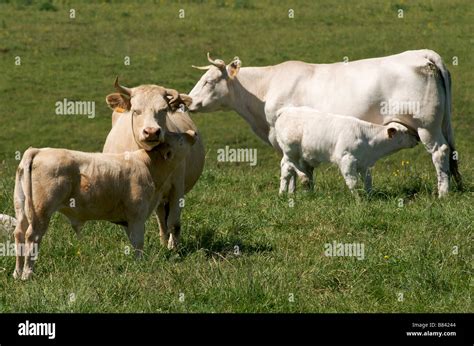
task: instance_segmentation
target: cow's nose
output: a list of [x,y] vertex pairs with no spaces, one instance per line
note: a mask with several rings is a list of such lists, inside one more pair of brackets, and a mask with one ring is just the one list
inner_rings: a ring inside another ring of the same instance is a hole
[[148,140],[149,139],[157,138],[159,136],[161,129],[157,127],[147,127],[143,129],[143,132],[144,138]]

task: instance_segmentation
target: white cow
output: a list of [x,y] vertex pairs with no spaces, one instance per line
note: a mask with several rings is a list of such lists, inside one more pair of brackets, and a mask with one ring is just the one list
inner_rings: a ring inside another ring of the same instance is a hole
[[236,57],[228,66],[221,60],[213,60],[208,56],[211,65],[196,68],[207,70],[189,94],[193,100],[189,110],[203,112],[232,109],[239,113],[250,125],[255,133],[262,139],[281,152],[275,137],[274,127],[277,117],[277,111],[284,106],[308,106],[324,112],[339,114],[349,114],[357,118],[377,124],[386,124],[394,120],[416,130],[422,142],[430,154],[438,175],[438,192],[440,197],[446,195],[449,189],[449,174],[453,175],[459,188],[463,185],[454,156],[455,146],[451,120],[451,81],[449,72],[438,54],[430,50],[416,50],[379,58],[366,59],[345,63],[323,64],[311,64],[299,61],[289,61],[273,66],[240,68],[242,62]]
[[279,110],[275,128],[276,139],[283,152],[281,167],[280,194],[286,192],[293,193],[295,189],[296,170],[307,173],[311,179],[312,175],[308,173],[323,162],[331,162],[337,164],[351,192],[356,193],[355,189],[359,176],[364,179],[366,192],[371,191],[372,181],[369,168],[373,166],[377,160],[401,149],[415,147],[419,140],[417,133],[398,123],[390,123],[384,126],[360,120],[353,117],[331,114],[318,111],[308,107],[284,107]]

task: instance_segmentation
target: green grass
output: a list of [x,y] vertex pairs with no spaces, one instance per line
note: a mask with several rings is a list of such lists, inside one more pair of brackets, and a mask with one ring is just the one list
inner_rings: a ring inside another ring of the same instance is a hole
[[[49,146],[100,152],[110,127],[110,112],[104,101],[117,74],[126,86],[153,83],[188,92],[202,74],[190,66],[206,64],[205,52],[227,60],[238,54],[245,66],[269,65],[293,58],[313,62],[331,62],[387,55],[410,49],[429,48],[439,52],[448,64],[453,80],[453,123],[466,189],[440,201],[436,197],[436,176],[429,156],[422,147],[406,150],[379,161],[374,170],[374,195],[356,203],[335,168],[327,165],[317,171],[315,193],[298,193],[291,208],[287,199],[278,197],[279,158],[272,149],[261,142],[235,112],[224,112],[193,116],[205,141],[207,154],[204,173],[195,188],[187,195],[183,218],[183,244],[178,256],[161,247],[155,218],[148,220],[144,260],[137,261],[123,250],[130,244],[121,228],[105,222],[91,222],[85,226],[82,239],[77,239],[63,216],[55,215],[43,243],[34,280],[25,283],[13,281],[14,257],[0,257],[0,312],[350,312],[472,312],[472,292],[473,150],[472,144],[473,122],[473,7],[470,1],[408,1],[263,2],[219,0],[215,1],[145,2],[136,5],[125,1],[87,2],[53,1],[0,1],[0,213],[14,215],[12,200],[17,151],[22,152],[29,146]],[[258,165],[217,163],[217,149],[225,146],[258,148]],[[96,101],[96,117],[54,115],[56,101],[64,99]],[[335,241],[365,243],[365,259],[324,257],[324,244]],[[131,56],[131,66],[123,66],[124,56]],[[404,9],[405,19],[396,18],[399,8]],[[76,9],[76,19],[69,19],[69,9]],[[185,19],[178,19],[178,9],[185,9]],[[295,19],[288,19],[289,7],[295,10]],[[459,58],[459,66],[451,65],[453,55]],[[15,56],[21,57],[21,66],[15,66]],[[234,255],[235,246],[239,247],[240,255]],[[408,169],[400,162],[409,160]],[[1,242],[12,239],[4,235]]]

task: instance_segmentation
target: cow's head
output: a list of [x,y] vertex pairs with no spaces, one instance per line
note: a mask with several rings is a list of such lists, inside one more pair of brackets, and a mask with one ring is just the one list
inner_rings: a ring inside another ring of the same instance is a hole
[[146,150],[150,150],[164,141],[164,135],[167,127],[166,125],[168,113],[175,112],[178,108],[191,105],[192,99],[185,94],[180,94],[176,90],[166,88],[156,85],[143,85],[133,88],[128,88],[120,85],[117,78],[115,82],[115,87],[119,93],[109,94],[106,98],[107,105],[114,110],[114,114],[122,112],[131,112],[131,124],[134,136],[139,146]]
[[190,111],[200,111],[205,112],[214,111],[219,109],[229,101],[229,85],[238,73],[241,66],[241,61],[237,56],[227,66],[224,61],[219,59],[212,60],[207,52],[207,55],[210,65],[198,67],[193,65],[194,68],[203,70],[207,70],[191,91],[190,96],[193,100],[192,104],[188,107]]

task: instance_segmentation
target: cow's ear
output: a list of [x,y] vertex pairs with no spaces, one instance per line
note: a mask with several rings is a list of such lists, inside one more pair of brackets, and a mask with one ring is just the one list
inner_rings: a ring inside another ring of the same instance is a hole
[[240,69],[241,65],[241,61],[238,57],[234,57],[233,61],[226,67],[229,78],[232,79],[237,75]]
[[389,128],[388,127],[387,132],[389,138],[393,138],[393,136],[397,133],[397,129],[393,128]]
[[130,99],[123,95],[119,93],[113,93],[106,96],[106,102],[111,109],[118,112],[122,112],[129,111],[131,107]]
[[179,97],[180,95],[181,104],[183,104],[187,107],[189,107],[192,103],[192,98],[186,94],[180,94]]

